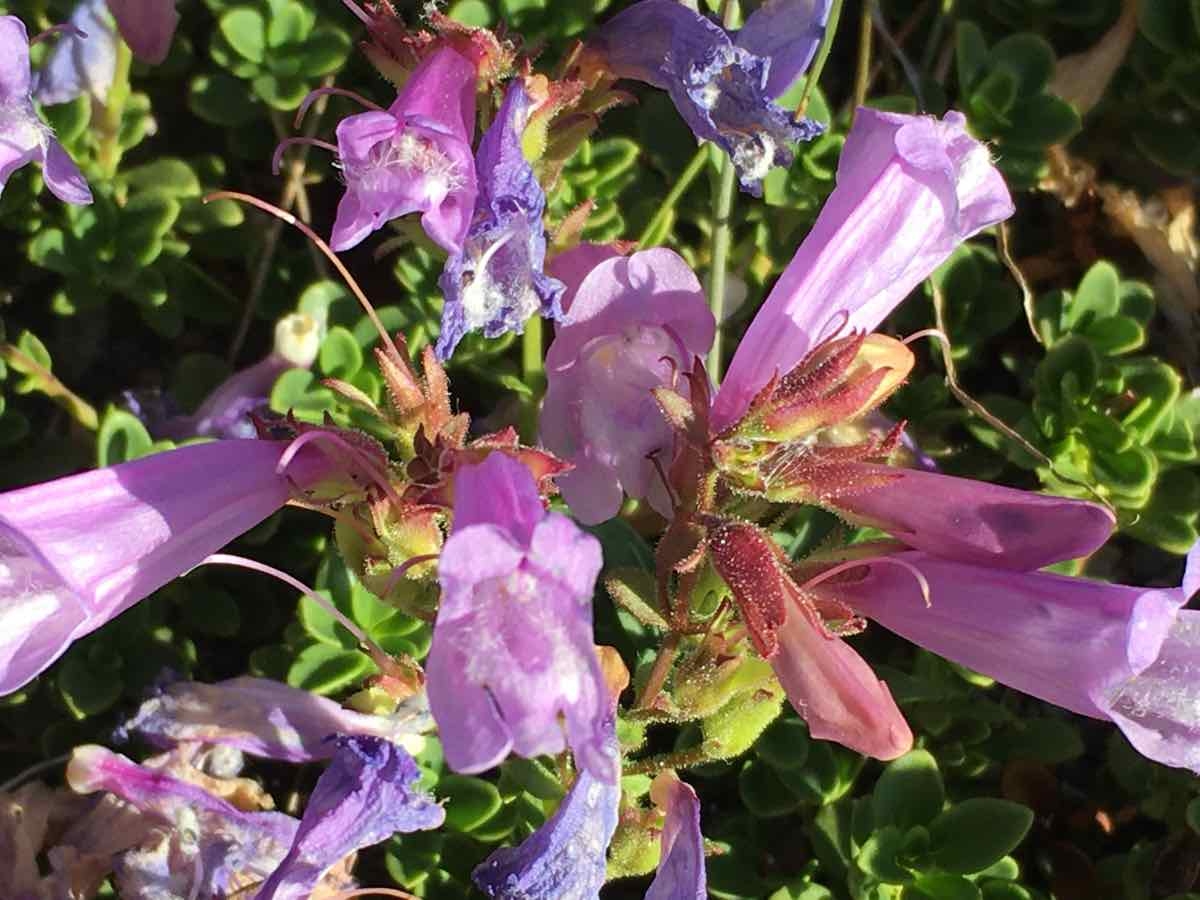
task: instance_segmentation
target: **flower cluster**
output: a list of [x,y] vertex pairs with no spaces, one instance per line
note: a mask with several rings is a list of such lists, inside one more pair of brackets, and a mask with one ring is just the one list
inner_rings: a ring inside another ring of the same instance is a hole
[[[1183,608],[1200,585],[1200,547],[1192,550],[1180,587],[1135,587],[1049,573],[1046,567],[1088,557],[1108,540],[1116,521],[1106,506],[908,467],[904,428],[879,411],[917,366],[908,342],[877,332],[891,312],[965,241],[1013,214],[1013,199],[989,152],[955,111],[938,118],[858,108],[842,149],[835,188],[747,328],[719,385],[704,363],[720,327],[688,258],[668,248],[582,242],[572,212],[551,242],[545,219],[559,151],[595,126],[616,81],[634,78],[666,91],[695,136],[725,151],[749,192],[819,129],[774,102],[804,73],[824,35],[830,4],[816,0],[764,0],[736,31],[674,0],[638,0],[592,34],[553,84],[499,36],[430,14],[431,31],[407,30],[385,1],[359,14],[371,37],[368,55],[399,87],[393,102],[342,118],[332,144],[345,185],[326,251],[331,260],[396,220],[418,213],[425,237],[444,253],[441,335],[413,361],[406,342],[379,325],[374,400],[360,384],[329,377],[323,386],[355,409],[355,418],[313,424],[270,414],[267,398],[280,374],[316,361],[323,326],[301,313],[280,321],[273,353],[221,384],[191,416],[142,415],[156,435],[194,444],[0,494],[0,695],[26,688],[78,641],[201,564],[233,563],[275,574],[319,604],[325,599],[286,574],[218,551],[289,504],[319,511],[333,521],[331,546],[369,594],[429,625],[429,651],[388,652],[335,605],[325,611],[349,629],[375,666],[373,704],[354,707],[254,676],[163,684],[119,729],[158,752],[141,763],[95,744],[74,749],[62,791],[34,785],[0,796],[0,847],[12,848],[0,896],[92,896],[107,878],[124,897],[314,898],[354,890],[354,855],[395,835],[437,829],[447,817],[426,770],[482,775],[514,758],[555,757],[557,801],[517,845],[496,849],[470,875],[486,896],[511,900],[594,899],[610,876],[649,876],[646,900],[700,900],[708,890],[699,796],[677,773],[748,749],[707,734],[714,715],[778,714],[784,695],[813,736],[886,761],[911,751],[915,736],[892,692],[852,641],[872,622],[959,664],[1075,713],[1113,722],[1147,758],[1200,772],[1200,614]],[[86,92],[102,104],[122,40],[148,62],[164,58],[177,20],[172,4],[87,0],[34,82],[24,23],[0,16],[0,181],[36,159],[52,192],[69,203],[89,203],[90,189],[34,107]],[[534,316],[554,320],[537,420],[481,434],[453,400],[444,363],[467,334],[520,333]],[[279,812],[259,782],[244,774],[245,757],[324,766],[302,805]],[[772,526],[802,507],[824,509],[855,533],[797,558],[777,542]],[[620,515],[657,539],[652,568],[625,579],[592,528]],[[661,640],[649,654],[598,646],[594,606],[605,593]],[[645,724],[699,724],[704,741],[656,756],[646,747]],[[653,773],[640,791],[624,775]]]

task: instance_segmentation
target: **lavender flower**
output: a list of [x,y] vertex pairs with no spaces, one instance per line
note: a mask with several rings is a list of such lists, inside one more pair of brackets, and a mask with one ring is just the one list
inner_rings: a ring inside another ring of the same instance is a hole
[[615,763],[606,748],[609,699],[592,640],[591,597],[602,560],[599,543],[564,516],[544,511],[533,477],[522,464],[501,453],[492,453],[479,465],[459,468],[455,477],[454,528],[440,556],[439,575],[443,593],[426,668],[429,700],[450,767],[459,772],[479,772],[498,764],[511,751],[526,757],[561,752],[568,743],[580,767],[592,777],[616,781]]
[[863,108],[858,111],[840,158],[836,186],[810,231],[754,319],[738,347],[714,403],[712,427],[719,431],[733,423],[774,375],[784,376],[823,339],[854,329],[872,331],[908,293],[946,259],[956,246],[977,232],[1008,217],[1014,211],[1009,194],[984,145],[969,137],[961,113],[948,112],[942,121],[926,116],[907,116]]
[[475,64],[447,44],[433,51],[416,67],[388,110],[373,110],[344,118],[336,128],[339,160],[347,191],[340,203],[330,242],[334,250],[348,250],[391,220],[420,210],[423,227],[430,238],[452,255],[461,252],[475,202],[476,176],[470,147],[474,131],[477,72]]
[[739,173],[743,189],[759,195],[762,179],[773,166],[789,166],[792,160],[791,144],[816,137],[823,129],[815,122],[797,119],[774,102],[806,68],[821,39],[830,4],[827,0],[772,0],[750,15],[743,30],[732,35],[718,24],[675,0],[641,0],[606,23],[591,43],[616,76],[640,80],[669,92],[674,104],[697,138],[714,142],[729,154]]
[[256,896],[258,900],[307,900],[328,869],[353,852],[383,841],[394,834],[440,827],[445,817],[444,809],[416,787],[420,771],[410,756],[400,747],[382,739],[369,737],[339,737],[333,742],[336,748],[331,764],[320,777],[310,797],[292,845],[285,858]]
[[115,72],[118,36],[108,12],[106,0],[84,0],[76,6],[69,21],[75,32],[61,34],[45,65],[34,75],[34,97],[41,105],[66,103],[85,93],[98,103],[105,103]]
[[[568,321],[559,326],[546,358],[548,386],[540,424],[541,440],[547,448],[576,467],[557,479],[564,498],[580,521],[591,524],[613,517],[620,508],[623,493],[647,500],[665,516],[671,513],[670,499],[652,458],[668,469],[675,452],[675,434],[662,415],[651,391],[671,384],[686,393],[686,380],[678,376],[691,370],[694,357],[704,354],[713,341],[715,325],[696,275],[675,252],[662,248],[639,252],[626,259],[585,245],[555,259],[551,268],[568,282]],[[586,270],[576,262],[591,264],[599,257],[606,257]]]
[[651,795],[657,805],[665,809],[666,814],[661,839],[662,850],[656,875],[645,895],[645,900],[704,900],[707,896],[704,850],[704,841],[700,826],[700,803],[695,791],[672,772],[665,772],[656,777],[651,790]]
[[1115,722],[1140,752],[1164,764],[1200,770],[1200,612],[1180,609],[1200,587],[1200,544],[1190,551],[1182,587],[1167,589],[1130,587],[1036,572],[1014,572],[946,560],[921,552],[907,552],[895,557],[915,568],[928,581],[931,603],[927,606],[914,579],[900,567],[867,562],[838,587],[840,598],[865,615],[919,645],[1024,692],[1077,713]]
[[462,251],[451,254],[439,283],[446,298],[437,348],[439,359],[448,359],[460,339],[469,331],[482,330],[487,337],[496,337],[506,332],[522,332],[526,320],[535,313],[555,320],[563,317],[559,302],[564,288],[562,283],[543,274],[546,240],[543,218],[546,197],[522,149],[522,135],[528,120],[532,101],[521,78],[512,80],[497,116],[480,142],[475,165],[479,180],[475,211]]
[[[228,896],[252,881],[267,878],[281,862],[297,833],[298,821],[280,813],[246,813],[193,784],[136,763],[97,745],[77,747],[67,768],[67,782],[80,795],[105,791],[128,803],[159,824],[162,829],[156,842],[125,853],[117,866],[117,884],[122,896]],[[174,892],[156,894],[153,890]]]
[[614,724],[610,717],[603,749],[613,778],[601,778],[586,770],[580,772],[555,813],[518,847],[495,850],[472,874],[472,880],[488,896],[497,900],[596,900],[605,880],[607,847],[616,828],[621,791],[615,776],[619,763]]
[[79,169],[54,137],[50,128],[38,118],[32,103],[28,34],[22,21],[14,16],[0,16],[0,193],[13,172],[35,160],[42,164],[46,185],[55,196],[67,203],[86,205],[92,202],[91,192]]
[[147,63],[158,64],[164,61],[169,50],[179,19],[176,9],[176,0],[107,0],[109,8],[125,41],[135,56]]
[[233,747],[252,755],[291,762],[306,762],[329,757],[337,747],[326,739],[335,734],[380,738],[400,742],[425,730],[429,722],[423,696],[391,717],[367,715],[344,708],[332,700],[271,680],[248,677],[241,677],[209,685],[196,682],[176,682],[143,704],[122,731],[136,734],[160,747],[192,742]]
[[196,445],[2,494],[0,498],[0,695],[18,689],[50,665],[75,640],[90,633],[282,507],[295,487],[308,488],[333,468],[317,450],[302,449],[284,473],[278,469],[288,445],[283,442],[253,440]]

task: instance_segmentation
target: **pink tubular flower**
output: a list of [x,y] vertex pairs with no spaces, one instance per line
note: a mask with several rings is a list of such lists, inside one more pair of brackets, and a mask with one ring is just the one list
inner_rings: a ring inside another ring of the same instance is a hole
[[348,250],[391,220],[418,211],[422,212],[422,224],[429,237],[450,254],[461,252],[476,199],[476,179],[471,143],[474,132],[477,71],[475,64],[448,45],[431,52],[415,69],[388,110],[372,110],[344,118],[336,129],[339,160],[347,191],[339,205],[330,243],[334,250]]
[[108,0],[108,5],[123,38],[135,56],[147,63],[156,64],[163,62],[168,53],[179,19],[175,0]]
[[1014,208],[1002,178],[991,162],[987,148],[966,134],[964,116],[950,111],[941,122],[929,116],[910,116],[860,108],[841,155],[836,187],[811,230],[761,308],[741,342],[715,400],[712,425],[717,432],[734,422],[774,374],[785,375],[820,341],[848,328],[871,331],[966,238],[1010,216]]
[[927,606],[915,581],[900,567],[863,561],[838,588],[840,598],[858,611],[917,644],[1026,693],[1080,714],[1115,722],[1141,753],[1162,763],[1200,771],[1200,612],[1180,609],[1200,587],[1200,548],[1199,544],[1189,553],[1185,575],[1180,588],[1140,588],[1034,572],[1013,572],[950,561],[916,551],[895,556],[921,573],[928,584],[930,602]]
[[14,691],[46,669],[75,640],[90,633],[283,507],[295,487],[308,488],[332,468],[316,450],[303,449],[283,472],[279,468],[288,443],[262,440],[237,440],[196,445],[22,489],[0,495],[0,695]]
[[459,772],[478,773],[498,764],[512,751],[524,757],[560,752],[569,744],[579,765],[597,777],[616,783],[617,769],[609,749],[610,702],[593,641],[591,599],[602,561],[599,543],[565,516],[545,512],[533,477],[523,465],[502,453],[492,453],[480,465],[460,467],[455,474],[454,527],[439,560],[439,578],[443,592],[426,667],[429,702],[450,767]]
[[651,458],[656,457],[665,471],[674,457],[674,433],[660,411],[652,392],[663,385],[686,391],[686,379],[676,377],[691,371],[693,357],[704,354],[713,341],[715,326],[696,276],[675,252],[661,248],[634,253],[629,259],[585,245],[561,255],[551,265],[551,272],[568,284],[563,304],[569,320],[558,327],[546,359],[548,387],[541,419],[541,440],[547,448],[576,467],[557,479],[564,498],[580,520],[591,525],[613,517],[620,508],[623,493],[645,499],[666,516],[671,512],[669,496]]

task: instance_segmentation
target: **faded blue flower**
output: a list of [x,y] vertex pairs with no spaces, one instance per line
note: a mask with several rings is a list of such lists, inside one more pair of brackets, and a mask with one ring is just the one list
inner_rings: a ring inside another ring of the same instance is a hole
[[336,752],[331,763],[319,779],[310,798],[288,854],[257,895],[255,900],[307,900],[327,870],[353,852],[380,842],[394,834],[437,828],[446,817],[443,808],[417,787],[420,771],[410,755],[396,744],[378,738],[341,736],[335,739]]
[[528,119],[531,100],[520,77],[512,80],[496,118],[482,138],[476,156],[478,191],[474,214],[462,251],[451,254],[439,282],[445,298],[441,329],[436,348],[439,358],[446,360],[465,333],[482,330],[488,338],[508,332],[522,333],[525,321],[536,314],[559,320],[563,314],[560,303],[565,285],[543,272],[547,241],[543,221],[546,196],[522,150],[522,135]]
[[602,28],[591,42],[615,75],[643,81],[668,92],[679,112],[698,139],[714,142],[728,154],[738,171],[743,189],[759,196],[762,180],[773,166],[789,166],[794,157],[790,145],[811,139],[823,131],[819,123],[799,118],[774,102],[806,68],[823,35],[829,0],[769,0],[750,16],[741,30],[731,33],[705,16],[673,0],[643,0],[617,15]]
[[665,772],[657,777],[652,787],[651,795],[656,804],[666,809],[661,841],[662,852],[656,875],[645,895],[645,900],[703,900],[707,897],[704,846],[700,825],[700,804],[694,789],[682,781],[672,772]]
[[59,36],[47,62],[34,76],[34,98],[43,105],[66,103],[85,93],[102,105],[105,101],[115,73],[118,37],[115,25],[108,12],[106,0],[82,0],[72,13],[68,23],[78,32],[65,32]]
[[[617,780],[599,779],[584,769],[578,776],[555,813],[519,846],[495,850],[472,874],[473,881],[487,896],[501,900],[595,900],[605,880],[607,849],[617,824],[621,791]],[[616,770],[619,763],[614,721],[609,719],[606,750]]]

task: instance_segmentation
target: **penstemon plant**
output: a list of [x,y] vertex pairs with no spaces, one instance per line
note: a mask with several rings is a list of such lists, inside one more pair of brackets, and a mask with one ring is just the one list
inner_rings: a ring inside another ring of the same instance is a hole
[[[0,444],[14,457],[0,494],[0,756],[13,766],[0,797],[0,898],[415,897],[882,900],[1195,896],[1200,803],[1200,623],[1186,606],[1200,585],[1195,513],[1197,318],[1195,211],[1184,188],[1162,193],[1160,223],[1104,167],[1128,158],[1079,117],[1099,102],[1108,123],[1137,87],[1121,81],[1137,23],[1161,50],[1166,1],[1109,20],[1003,10],[1004,28],[966,4],[862,4],[857,49],[840,0],[574,2],[369,3],[85,0],[73,9],[26,2],[0,16],[0,219],[19,334],[0,333]],[[1122,271],[1141,271],[1156,287],[1123,281],[1098,248],[1120,241]],[[1044,206],[1053,204],[1076,255],[1057,249]],[[239,368],[244,346],[270,334],[271,350]],[[1055,46],[1096,45],[1056,69]],[[1155,300],[1178,330],[1154,331]],[[1080,71],[1098,84],[1074,96]]]

